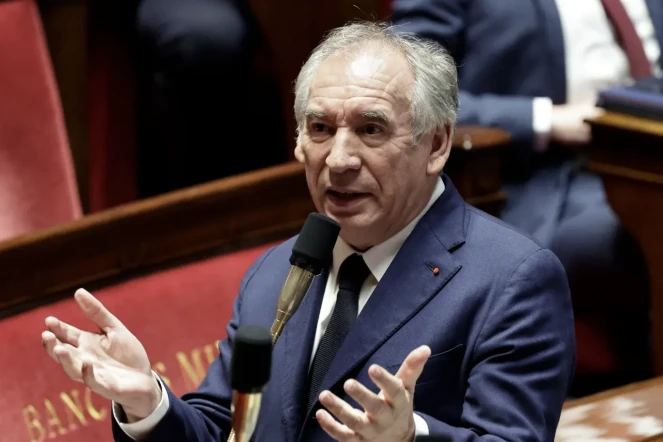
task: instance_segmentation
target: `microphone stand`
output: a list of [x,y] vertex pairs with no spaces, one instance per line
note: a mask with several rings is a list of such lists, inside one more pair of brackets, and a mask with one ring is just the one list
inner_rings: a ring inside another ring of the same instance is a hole
[[[277,305],[276,313],[274,321],[270,331],[272,338],[272,347],[274,347],[286,324],[298,308],[309,289],[315,275],[311,271],[298,266],[293,265],[282,288]],[[235,435],[235,431],[232,430],[226,442],[236,442]],[[239,442],[249,442],[247,441],[236,441]]]

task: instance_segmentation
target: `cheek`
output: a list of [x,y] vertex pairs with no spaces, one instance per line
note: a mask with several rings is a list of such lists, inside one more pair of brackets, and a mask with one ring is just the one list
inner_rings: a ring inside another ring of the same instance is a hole
[[324,144],[318,143],[314,143],[309,141],[302,146],[302,153],[306,164],[316,167],[321,167],[326,157],[326,153],[325,153],[327,149]]
[[311,194],[315,191],[321,179],[325,163],[326,156],[321,146],[310,143],[302,147],[302,149],[307,181]]

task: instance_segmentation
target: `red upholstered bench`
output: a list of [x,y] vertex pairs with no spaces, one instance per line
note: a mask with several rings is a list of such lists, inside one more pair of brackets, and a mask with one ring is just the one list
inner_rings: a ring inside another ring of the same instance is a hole
[[[145,346],[154,368],[179,395],[196,388],[211,362],[218,354],[217,342],[226,336],[225,327],[231,316],[233,301],[237,294],[242,277],[251,264],[269,245],[257,247],[196,262],[135,279],[97,291],[95,295],[132,331]],[[53,315],[82,328],[90,329],[90,324],[84,318],[71,297],[53,304],[28,311],[0,322],[0,331],[4,338],[0,347],[0,370],[3,388],[0,403],[0,439],[8,441],[31,441],[58,440],[69,442],[111,442],[110,425],[110,403],[86,389],[85,385],[70,380],[45,353],[39,344],[39,337],[44,328],[44,317]]]

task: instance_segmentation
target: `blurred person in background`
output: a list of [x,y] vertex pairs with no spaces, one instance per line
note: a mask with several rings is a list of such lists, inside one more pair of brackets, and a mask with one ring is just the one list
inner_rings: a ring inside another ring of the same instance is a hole
[[[142,88],[145,108],[140,112],[138,160],[140,194],[145,197],[276,164],[287,160],[285,132],[278,89],[254,63],[261,52],[262,36],[248,6],[243,0],[141,0],[138,6],[137,27],[140,44],[139,61],[144,78]],[[269,135],[269,144],[261,136],[247,144],[245,133]]]
[[590,142],[591,130],[584,120],[602,114],[595,104],[598,91],[602,88],[627,82],[632,79],[660,74],[663,39],[663,1],[652,0],[394,0],[392,20],[398,31],[414,33],[441,43],[449,50],[458,65],[460,93],[459,124],[476,124],[501,128],[511,133],[515,146],[504,170],[505,190],[509,196],[501,218],[532,236],[545,247],[550,247],[562,261],[569,275],[576,316],[608,336],[619,363],[617,370],[585,378],[579,373],[574,394],[581,394],[651,376],[647,271],[639,247],[622,226],[607,202],[600,178],[585,169],[576,147]]

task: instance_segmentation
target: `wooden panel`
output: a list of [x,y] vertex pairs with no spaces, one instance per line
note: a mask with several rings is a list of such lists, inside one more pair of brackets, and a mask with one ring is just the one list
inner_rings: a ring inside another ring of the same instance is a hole
[[255,242],[262,243],[272,238],[282,238],[298,231],[309,212],[314,210],[305,182],[302,165],[287,164],[276,167],[213,182],[142,201],[132,203],[88,216],[81,220],[2,243],[0,248],[0,310],[8,315],[15,306],[30,307],[31,303],[40,303],[50,296],[68,292],[83,284],[90,287],[144,272],[158,265],[170,265],[224,249],[235,249]]
[[602,117],[589,121],[593,134],[592,145],[585,150],[590,160],[590,168],[601,176],[609,203],[627,229],[632,233],[639,243],[645,256],[650,276],[650,285],[652,332],[655,372],[659,375],[663,374],[663,123],[646,120],[624,115],[608,113]]

